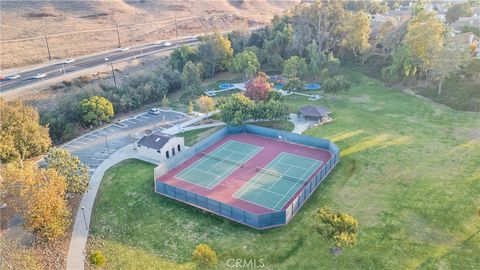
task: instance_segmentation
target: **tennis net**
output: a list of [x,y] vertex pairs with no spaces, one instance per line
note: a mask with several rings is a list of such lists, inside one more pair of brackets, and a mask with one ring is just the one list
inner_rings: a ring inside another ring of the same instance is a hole
[[289,176],[288,175],[279,173],[275,171],[273,171],[269,169],[258,167],[256,167],[256,171],[261,172],[272,175],[272,176],[276,176],[280,178],[296,182],[298,182],[302,183],[307,181],[309,179],[302,179]]
[[244,163],[227,159],[225,158],[221,158],[217,156],[213,155],[210,154],[205,152],[201,152],[201,154],[204,158],[205,157],[215,160],[227,163],[241,167],[245,166],[244,165]]

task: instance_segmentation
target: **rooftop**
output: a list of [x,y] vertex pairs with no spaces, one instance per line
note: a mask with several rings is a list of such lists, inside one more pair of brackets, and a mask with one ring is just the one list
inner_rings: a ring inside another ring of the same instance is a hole
[[309,105],[299,109],[299,113],[305,116],[315,117],[326,116],[332,113],[329,109],[325,108],[326,107]]
[[142,138],[138,141],[138,145],[157,150],[160,150],[173,136],[168,134],[160,133],[152,133],[154,134],[147,135]]

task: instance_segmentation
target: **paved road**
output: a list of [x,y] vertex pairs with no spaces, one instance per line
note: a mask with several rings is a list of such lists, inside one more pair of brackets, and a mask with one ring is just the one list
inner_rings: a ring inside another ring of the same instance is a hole
[[127,145],[132,143],[139,138],[140,134],[147,129],[155,129],[159,131],[170,128],[179,123],[185,122],[191,118],[179,112],[171,111],[162,111],[160,115],[155,115],[144,113],[121,121],[96,130],[86,134],[67,143],[62,146],[74,154],[78,156],[80,160],[90,168],[91,174],[102,162],[119,149]]
[[[188,44],[192,45],[198,42],[196,38],[192,37],[188,38],[183,38],[176,41],[170,41],[173,45],[166,47],[159,44],[147,44],[124,51],[119,50],[102,53],[76,59],[73,63],[62,65],[61,61],[58,63],[40,67],[33,69],[17,73],[20,77],[16,79],[0,81],[0,93],[8,91],[25,86],[37,83],[62,76],[69,73],[81,71],[81,70],[91,68],[102,65],[106,63],[130,59],[131,58],[140,57],[143,55],[172,50],[177,47],[184,44]],[[37,79],[32,78],[37,74],[43,74],[44,73],[47,75],[43,78]],[[6,77],[13,74],[2,74]],[[108,57],[108,61],[104,59]]]

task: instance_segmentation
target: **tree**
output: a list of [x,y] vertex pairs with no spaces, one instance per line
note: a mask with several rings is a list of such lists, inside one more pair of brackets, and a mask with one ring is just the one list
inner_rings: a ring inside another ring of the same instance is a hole
[[235,30],[233,31],[227,35],[229,41],[230,41],[233,52],[237,54],[242,52],[245,48],[249,39],[249,34],[248,30]]
[[472,6],[469,2],[465,2],[463,3],[457,3],[448,8],[445,18],[447,23],[450,24],[457,21],[460,17],[469,17],[473,15],[473,10]]
[[326,79],[323,84],[322,87],[328,92],[337,92],[344,91],[348,90],[351,86],[350,82],[342,75],[337,75],[330,78]]
[[288,80],[284,87],[285,90],[296,91],[300,91],[304,89],[304,84],[302,80],[298,78],[295,77]]
[[172,67],[180,72],[182,72],[184,67],[186,63],[190,61],[195,63],[198,59],[198,50],[197,48],[192,46],[182,45],[174,50],[171,54],[169,59],[169,63]]
[[328,240],[336,247],[350,247],[354,245],[357,241],[358,221],[351,215],[334,211],[328,208],[320,208],[314,216],[316,223],[314,227],[318,233],[325,237]]
[[199,244],[195,249],[193,253],[192,252],[192,257],[193,261],[197,263],[198,266],[205,268],[211,268],[215,266],[217,264],[218,260],[217,256],[215,251],[206,244]]
[[351,49],[355,56],[358,53],[364,53],[370,46],[369,39],[372,31],[371,29],[370,22],[371,20],[370,15],[362,11],[353,13],[350,17],[350,23],[346,24],[345,29],[345,39],[346,41],[344,46],[349,49]]
[[39,117],[37,111],[30,107],[24,105],[20,102],[7,103],[0,97],[0,162],[9,162],[13,160],[23,159],[33,157],[42,154],[50,147],[51,143],[48,132],[48,127],[42,126],[39,123]]
[[83,99],[80,103],[80,109],[83,114],[83,122],[88,125],[98,125],[111,120],[114,115],[114,111],[113,106],[111,102],[105,98],[100,96],[94,96],[88,99]]
[[194,102],[190,101],[188,107],[188,114],[192,114],[193,112],[194,107],[193,109],[193,103]]
[[317,78],[318,74],[320,74],[321,71],[326,60],[325,56],[323,53],[319,53],[319,49],[317,44],[315,40],[311,40],[313,41],[307,46],[307,52],[309,64],[309,69],[315,74],[315,78]]
[[307,65],[305,59],[297,56],[293,56],[291,57],[285,61],[283,69],[283,75],[288,78],[301,77],[304,75],[307,69]]
[[201,86],[201,82],[200,73],[198,65],[197,65],[192,62],[187,62],[181,75],[182,88],[186,91],[190,92],[192,97],[193,97],[195,92],[199,90]]
[[264,73],[259,73],[256,77],[247,82],[247,83],[245,87],[246,88],[245,95],[252,100],[256,101],[265,100],[268,92],[271,90],[271,85],[268,79],[268,76]]
[[206,96],[202,95],[197,101],[197,103],[199,106],[201,112],[207,114],[212,111],[213,111],[215,107],[215,103],[213,99],[213,98]]
[[289,113],[288,104],[282,101],[270,100],[269,102],[265,103],[265,107],[261,109],[265,111],[265,118],[269,120],[286,120],[288,117]]
[[269,91],[267,94],[266,101],[268,102],[272,100],[279,101],[285,101],[285,99],[284,95],[277,91]]
[[404,41],[412,56],[420,61],[420,68],[427,73],[430,70],[434,56],[443,46],[443,40],[444,26],[442,22],[437,19],[435,13],[422,11],[415,16],[409,23]]
[[468,50],[458,48],[453,40],[449,40],[445,45],[445,47],[441,48],[434,56],[432,62],[432,74],[434,78],[438,80],[438,96],[442,95],[442,86],[445,80],[449,75],[458,71],[463,64],[467,62],[469,54]]
[[89,170],[88,166],[84,165],[77,156],[73,155],[68,150],[61,148],[51,148],[44,158],[48,168],[53,169],[57,171],[59,175],[64,177],[67,185],[66,190],[69,193],[81,194],[87,191],[89,183]]
[[1,183],[6,194],[4,197],[5,202],[21,213],[25,221],[24,226],[25,228],[34,232],[39,236],[48,240],[53,240],[64,235],[70,223],[70,213],[67,205],[65,193],[66,189],[66,181],[64,177],[58,174],[56,170],[50,168],[46,169],[39,169],[34,162],[28,161],[21,163],[16,162],[7,164],[2,172],[3,182]]
[[429,0],[415,0],[411,2],[411,11],[412,17],[414,17],[421,13],[425,11],[425,5],[427,4]]
[[169,108],[169,100],[167,96],[165,94],[162,99],[161,104],[162,108],[166,109]]
[[252,77],[255,73],[259,70],[260,66],[259,62],[256,56],[253,52],[249,51],[244,51],[244,52],[237,54],[232,60],[231,67],[233,71],[238,72],[242,72],[245,80]]
[[254,102],[252,100],[240,93],[236,93],[221,101],[219,107],[221,111],[220,114],[221,120],[230,125],[240,125],[244,123],[244,122],[252,117],[252,110],[254,106]]
[[233,55],[233,50],[230,41],[221,35],[220,33],[216,32],[214,35],[206,39],[206,41],[200,44],[198,48],[199,54],[200,59],[202,59],[202,63],[206,73],[207,77],[211,77],[218,71],[224,71],[227,67],[230,62]]

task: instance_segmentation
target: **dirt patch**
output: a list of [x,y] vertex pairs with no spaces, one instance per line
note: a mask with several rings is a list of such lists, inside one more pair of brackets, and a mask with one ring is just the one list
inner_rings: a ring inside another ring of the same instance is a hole
[[185,36],[200,35],[216,30],[223,31],[238,29],[246,26],[245,22],[248,21],[250,26],[269,23],[274,14],[279,14],[289,7],[293,6],[296,2],[253,0],[240,7],[233,6],[226,0],[211,1],[207,0],[186,0],[181,2],[167,1],[36,1],[8,1],[2,2],[0,30],[2,34],[0,46],[1,65],[3,69],[34,64],[49,61],[45,37],[47,37],[52,59],[69,58],[115,48],[118,44],[116,27],[118,27],[120,39],[123,47],[132,46],[162,40],[175,38],[176,34],[175,28],[177,24],[179,37]]

